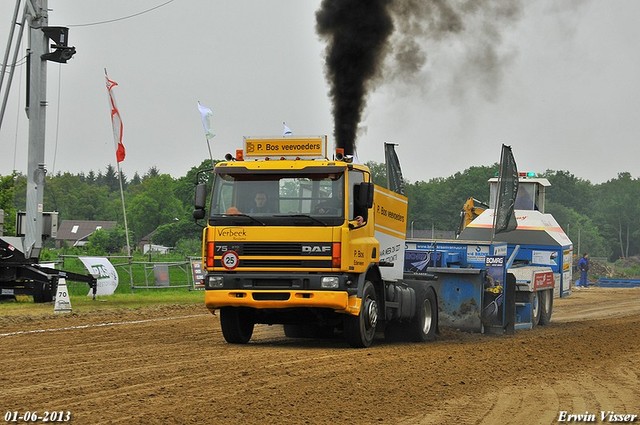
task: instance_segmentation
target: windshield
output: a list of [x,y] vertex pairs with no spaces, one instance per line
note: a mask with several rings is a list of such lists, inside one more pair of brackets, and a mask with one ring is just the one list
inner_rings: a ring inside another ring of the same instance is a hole
[[[540,210],[541,207],[540,202],[540,198],[539,186],[537,183],[524,181],[520,181],[514,207],[517,210]],[[495,208],[498,196],[498,190],[499,188],[497,183],[492,183],[490,187],[490,204],[492,208]]]
[[245,171],[238,173],[217,173],[214,182],[210,221],[212,225],[228,224],[257,225],[338,225],[344,221],[344,172],[310,173],[306,172],[273,174],[269,173],[250,173]]

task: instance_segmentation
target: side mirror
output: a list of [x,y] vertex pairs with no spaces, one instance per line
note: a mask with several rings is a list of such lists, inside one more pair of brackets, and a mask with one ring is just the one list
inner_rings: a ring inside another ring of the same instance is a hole
[[368,209],[373,207],[374,187],[373,183],[367,182],[363,182],[358,185],[357,201],[361,207]]
[[196,185],[195,192],[194,207],[193,216],[195,220],[203,219],[205,216],[206,192],[206,184],[201,183]]
[[192,215],[195,220],[200,220],[204,218],[205,216],[205,210],[203,209],[194,209]]

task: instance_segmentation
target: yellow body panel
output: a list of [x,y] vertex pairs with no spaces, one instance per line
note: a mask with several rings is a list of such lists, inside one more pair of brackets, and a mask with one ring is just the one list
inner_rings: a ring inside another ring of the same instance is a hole
[[392,267],[385,267],[380,270],[381,274],[384,279],[395,280],[402,279],[403,275],[405,238],[406,234],[406,227],[408,212],[408,200],[405,196],[386,189],[379,186],[375,186],[374,203],[375,225],[375,238],[379,243],[379,261],[392,264]]
[[379,186],[375,186],[374,206],[375,218],[375,225],[376,231],[382,232],[387,234],[404,240],[406,235],[407,220],[408,198],[404,196]]
[[[237,307],[270,308],[268,309],[287,308],[305,307],[316,308],[329,308],[337,311],[355,315],[359,314],[361,301],[360,299],[354,296],[349,297],[346,292],[340,291],[271,290],[207,290],[205,293],[205,304],[208,309],[213,310],[222,307],[232,306]],[[256,299],[255,294],[262,294],[277,295],[288,294],[287,299],[279,300],[266,300]]]
[[[266,242],[283,240],[283,231],[282,227],[274,226],[231,226],[219,227],[209,226],[205,228],[205,239],[210,241],[231,242],[243,242],[247,241],[256,242]],[[286,228],[286,240],[301,242],[309,242],[322,240],[326,242],[340,241],[341,228],[325,227],[295,227],[291,226]]]

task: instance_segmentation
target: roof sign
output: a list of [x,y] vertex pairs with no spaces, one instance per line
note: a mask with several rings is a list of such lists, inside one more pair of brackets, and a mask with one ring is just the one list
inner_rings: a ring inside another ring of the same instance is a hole
[[244,137],[244,155],[246,160],[263,158],[267,157],[293,159],[299,158],[310,159],[322,159],[326,158],[327,146],[327,136],[297,137],[288,136],[280,138],[264,138]]

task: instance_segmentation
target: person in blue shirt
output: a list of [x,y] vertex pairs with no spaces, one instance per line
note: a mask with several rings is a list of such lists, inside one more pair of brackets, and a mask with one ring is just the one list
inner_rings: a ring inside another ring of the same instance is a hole
[[580,278],[577,284],[578,287],[584,287],[584,288],[588,287],[588,283],[587,276],[589,268],[589,264],[588,253],[584,253],[582,257],[578,262],[578,268],[580,272]]

